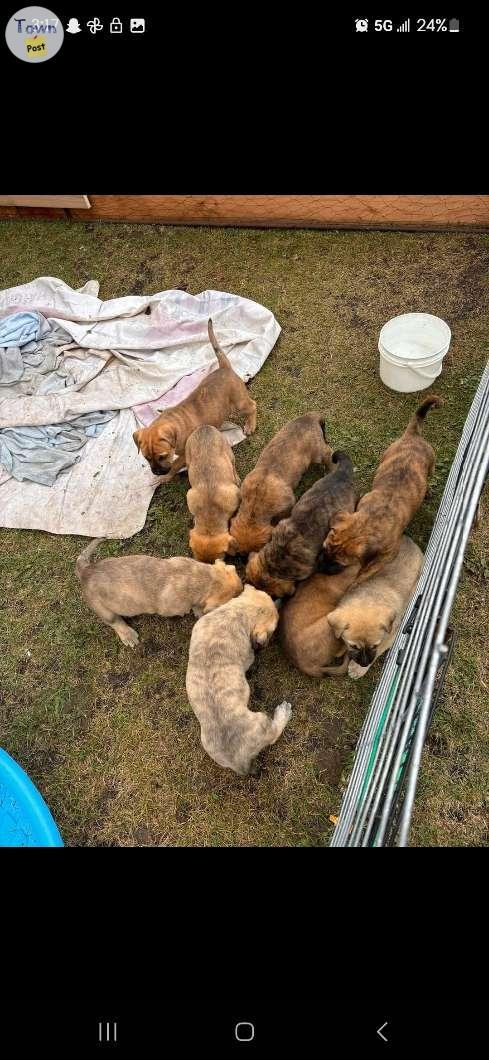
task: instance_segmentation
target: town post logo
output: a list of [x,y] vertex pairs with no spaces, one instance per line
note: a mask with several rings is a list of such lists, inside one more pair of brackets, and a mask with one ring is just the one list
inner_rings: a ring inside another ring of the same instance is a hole
[[64,37],[64,30],[61,20],[51,11],[45,8],[33,6],[21,9],[10,18],[7,24],[5,36],[7,45],[12,53],[19,59],[34,64],[45,61],[53,57],[61,48]]

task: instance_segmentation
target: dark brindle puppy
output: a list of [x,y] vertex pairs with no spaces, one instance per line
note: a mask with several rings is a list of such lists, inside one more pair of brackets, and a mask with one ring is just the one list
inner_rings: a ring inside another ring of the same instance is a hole
[[290,595],[294,592],[295,582],[307,579],[313,572],[332,518],[340,510],[354,512],[357,496],[353,482],[353,467],[349,456],[345,452],[338,451],[333,454],[333,470],[315,483],[301,498],[294,507],[290,517],[281,521],[273,531],[270,541],[257,553],[251,553],[246,569],[246,578],[257,587],[265,590],[272,596]]
[[354,514],[347,511],[339,512],[332,521],[330,531],[324,543],[324,557],[318,567],[322,572],[332,574],[355,562],[360,562],[361,568],[356,584],[366,580],[395,558],[399,550],[402,534],[426,495],[428,480],[435,462],[435,453],[431,446],[421,435],[421,426],[428,411],[443,404],[442,399],[435,395],[430,395],[420,405],[403,435],[385,451],[373,481],[372,490],[362,497]]

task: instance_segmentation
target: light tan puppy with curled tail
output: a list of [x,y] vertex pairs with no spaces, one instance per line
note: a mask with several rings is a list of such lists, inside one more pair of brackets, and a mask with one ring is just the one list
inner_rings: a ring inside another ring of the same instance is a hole
[[[360,570],[360,564],[352,564],[339,574],[327,575],[318,573],[298,585],[295,593],[283,606],[280,613],[280,629],[282,645],[287,656],[298,669],[310,676],[321,677],[325,675],[338,676],[346,673],[349,661],[344,644],[335,634],[328,621],[329,613],[334,610]],[[339,664],[333,665],[337,659],[344,660]]]
[[92,564],[90,558],[103,539],[95,539],[85,548],[76,561],[76,574],[81,584],[83,599],[103,622],[111,627],[124,644],[134,648],[139,640],[137,632],[125,622],[121,616],[131,617],[141,614],[157,614],[164,617],[182,616],[192,611],[197,615],[202,615],[228,601],[242,592],[243,585],[234,567],[228,566],[219,560],[211,566],[186,557],[160,559],[145,555],[133,555],[117,558],[108,558]]
[[348,673],[354,680],[362,677],[376,659],[390,648],[394,640],[423,566],[423,552],[412,539],[403,535],[397,556],[380,571],[365,582],[353,585],[345,594],[335,609],[327,617],[333,635],[341,640],[350,659]]
[[240,480],[236,471],[233,450],[222,433],[213,426],[205,425],[192,432],[186,444],[185,456],[191,488],[187,493],[187,505],[194,518],[194,528],[190,531],[189,544],[195,559],[210,563],[226,554],[230,541],[229,520],[238,508],[240,497]]
[[240,597],[202,618],[195,624],[191,638],[186,683],[188,698],[201,726],[201,741],[205,750],[218,765],[231,769],[241,776],[248,774],[256,756],[279,738],[291,715],[291,705],[284,703],[275,709],[273,718],[262,712],[253,712],[248,709],[250,690],[245,674],[255,659],[253,648],[266,646],[278,623],[278,611],[270,596],[247,585]]

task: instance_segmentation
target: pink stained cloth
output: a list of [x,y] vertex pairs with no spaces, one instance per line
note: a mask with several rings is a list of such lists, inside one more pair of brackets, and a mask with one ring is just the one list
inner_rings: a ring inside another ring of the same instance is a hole
[[149,402],[133,406],[133,410],[139,422],[144,426],[148,426],[158,417],[161,409],[173,407],[190,395],[193,391],[211,371],[215,370],[215,365],[210,365],[184,376],[177,384],[160,397]]

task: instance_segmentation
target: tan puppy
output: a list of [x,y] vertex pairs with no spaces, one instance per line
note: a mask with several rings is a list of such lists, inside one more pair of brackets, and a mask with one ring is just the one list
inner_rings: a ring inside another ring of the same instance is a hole
[[363,584],[353,585],[346,593],[335,610],[328,615],[328,622],[335,637],[341,639],[350,659],[348,675],[356,680],[365,674],[376,658],[386,652],[393,642],[420,574],[423,563],[423,552],[412,539],[404,534],[397,556],[380,571]]
[[403,435],[386,450],[373,480],[372,490],[361,498],[354,514],[340,512],[332,519],[330,531],[325,541],[325,557],[320,569],[326,573],[337,573],[339,568],[355,562],[360,562],[362,569],[357,582],[369,578],[397,556],[403,532],[426,495],[428,480],[434,466],[435,456],[433,448],[421,435],[421,426],[429,409],[444,404],[438,396],[430,395],[420,405]]
[[188,698],[201,726],[201,741],[205,750],[218,765],[231,769],[242,777],[248,773],[255,757],[265,748],[276,741],[281,734],[291,715],[290,704],[282,704],[275,709],[273,719],[263,712],[253,712],[248,709],[250,690],[245,674],[254,660],[254,647],[263,647],[273,634],[278,622],[278,610],[268,595],[246,585],[241,596],[201,619],[195,624],[191,638],[186,683]]
[[311,412],[289,422],[275,435],[262,452],[253,471],[245,477],[241,487],[241,504],[238,513],[231,523],[230,531],[235,543],[228,551],[246,553],[260,550],[270,538],[274,526],[282,519],[288,516],[295,503],[294,489],[309,466],[315,463],[330,467],[332,450],[326,443],[324,428],[324,418],[321,413]]
[[240,481],[236,471],[233,450],[221,432],[214,427],[206,425],[196,429],[190,436],[185,446],[185,457],[191,489],[187,493],[187,505],[194,518],[194,528],[190,531],[189,544],[195,559],[206,562],[212,562],[226,554],[230,540],[229,521],[239,505],[240,493],[239,489]]
[[[334,575],[315,574],[306,581],[298,585],[294,596],[285,602],[280,612],[280,628],[282,645],[287,656],[296,667],[310,676],[320,677],[328,674],[334,676],[346,673],[348,662],[345,644],[336,637],[328,621],[328,614],[334,610],[344,594],[354,580],[359,570],[359,564],[352,564],[341,573]],[[335,659],[344,659],[343,664],[333,665]]]
[[135,647],[139,640],[138,634],[120,616],[132,617],[139,614],[158,614],[165,617],[182,616],[192,611],[197,615],[205,614],[242,592],[243,586],[235,568],[217,560],[212,567],[187,557],[159,559],[144,555],[134,555],[118,558],[108,558],[91,565],[90,559],[102,539],[95,539],[85,548],[76,561],[76,573],[81,583],[84,600],[104,623],[110,626],[125,645]]
[[206,377],[187,398],[172,408],[165,410],[150,426],[134,431],[133,438],[138,448],[150,465],[154,473],[160,476],[160,482],[170,481],[185,465],[185,444],[191,433],[200,425],[207,424],[219,427],[237,412],[245,415],[244,432],[249,435],[256,430],[256,404],[250,397],[244,383],[232,368],[229,361],[215,338],[211,319],[208,323],[209,337],[220,367]]

